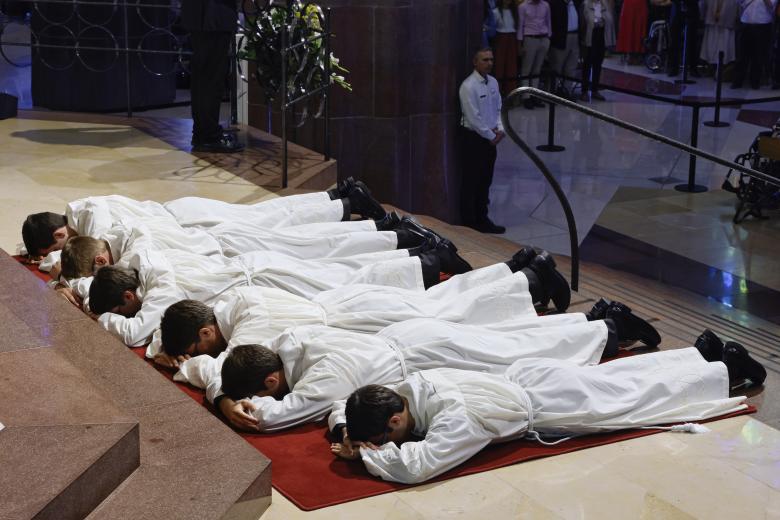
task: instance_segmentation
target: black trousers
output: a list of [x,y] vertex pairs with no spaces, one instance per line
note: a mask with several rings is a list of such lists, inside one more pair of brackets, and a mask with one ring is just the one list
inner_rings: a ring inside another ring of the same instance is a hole
[[488,140],[476,133],[460,126],[461,142],[462,173],[460,194],[461,200],[461,223],[465,225],[477,225],[485,223],[488,219],[489,192],[493,177],[494,167],[497,155],[496,147]]
[[[669,27],[669,36],[668,61],[667,66],[668,72],[676,75],[679,71],[683,51],[685,46],[686,52],[685,62],[689,71],[694,70],[698,62],[698,18],[689,17],[686,21],[682,15],[673,16]],[[685,41],[685,25],[687,22],[687,44]]]
[[218,140],[221,136],[219,121],[220,107],[224,91],[226,74],[228,73],[230,62],[229,52],[231,40],[235,36],[230,32],[218,32],[192,31],[191,38],[193,53],[191,60],[191,108],[193,123],[193,138],[202,142],[212,142]]
[[591,46],[583,48],[582,88],[583,94],[589,90],[598,91],[602,66],[605,55],[605,49],[604,27],[594,27],[592,31],[591,40]]
[[772,37],[772,24],[743,24],[740,39],[740,49],[735,72],[734,83],[739,84],[743,83],[749,71],[750,84],[754,89],[759,87],[764,67],[768,66]]

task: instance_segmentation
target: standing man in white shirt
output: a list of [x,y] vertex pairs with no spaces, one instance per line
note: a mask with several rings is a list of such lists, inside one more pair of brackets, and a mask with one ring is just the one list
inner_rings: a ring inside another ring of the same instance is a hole
[[504,233],[506,228],[492,222],[488,216],[489,194],[497,154],[496,147],[505,135],[500,116],[502,104],[498,84],[495,78],[488,74],[492,71],[494,60],[491,48],[483,48],[476,52],[473,59],[474,71],[462,83],[459,90],[459,95],[462,112],[461,128],[462,140],[461,146],[462,162],[461,193],[461,223],[483,233]]
[[768,65],[772,39],[772,24],[777,0],[740,0],[740,20],[742,24],[742,30],[740,38],[739,52],[734,81],[730,87],[735,88],[741,88],[750,67],[750,81],[752,89],[759,89],[763,68]]

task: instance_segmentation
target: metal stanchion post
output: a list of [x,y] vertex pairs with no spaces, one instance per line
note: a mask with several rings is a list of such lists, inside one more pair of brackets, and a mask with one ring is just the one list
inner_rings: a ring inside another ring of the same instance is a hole
[[[555,103],[548,101],[548,140],[547,144],[537,146],[536,149],[540,151],[549,152],[560,152],[565,150],[565,147],[560,145],[556,145],[554,141],[555,127]],[[552,74],[551,89],[555,82],[555,75]]]
[[682,58],[683,76],[681,80],[675,80],[675,84],[695,84],[695,81],[688,79],[688,74],[687,51],[688,47],[689,25],[687,18],[687,11],[685,1],[680,2],[680,12],[677,16],[682,16],[684,26],[683,29],[683,53]]
[[730,126],[730,123],[720,121],[720,108],[722,89],[722,80],[724,52],[719,50],[716,80],[716,100],[714,120],[712,121],[707,121],[703,123],[705,126],[718,128]]
[[287,188],[288,184],[288,163],[287,130],[287,71],[288,41],[288,20],[285,16],[285,21],[282,27],[281,42],[281,57],[282,61],[281,80],[281,128],[282,150],[282,179],[281,188]]
[[324,146],[323,148],[324,160],[330,160],[330,96],[331,66],[330,61],[331,47],[330,34],[331,12],[331,8],[326,8],[325,13],[325,21],[324,25],[325,35],[324,34],[325,42],[325,74],[328,87],[324,92],[324,137]]
[[[696,166],[696,156],[690,154],[688,184],[680,184],[675,186],[675,190],[684,192],[697,193],[707,191],[706,186],[695,184]],[[700,107],[697,105],[693,107],[691,132],[690,145],[693,147],[697,147],[698,143],[698,131]]]

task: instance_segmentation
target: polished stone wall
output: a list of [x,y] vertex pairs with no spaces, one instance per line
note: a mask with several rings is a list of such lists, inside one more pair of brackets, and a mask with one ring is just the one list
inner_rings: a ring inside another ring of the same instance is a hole
[[[479,46],[482,0],[321,0],[320,5],[332,7],[333,51],[350,71],[348,78],[354,89],[350,94],[337,87],[332,88],[331,150],[338,163],[339,177],[355,176],[366,181],[379,200],[393,204],[411,212],[427,214],[452,222],[457,220],[458,182],[456,136],[459,113],[457,90],[460,83],[471,71],[471,55]],[[262,129],[267,129],[267,110],[260,90],[252,85],[250,89],[249,123]],[[302,145],[322,150],[322,122],[309,122],[295,132],[294,140]],[[279,133],[279,117],[276,111],[272,118],[273,133]]]

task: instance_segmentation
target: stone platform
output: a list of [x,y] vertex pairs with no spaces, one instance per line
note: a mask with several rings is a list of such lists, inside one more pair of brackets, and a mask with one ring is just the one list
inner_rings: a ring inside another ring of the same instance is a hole
[[270,461],[131,352],[124,345],[59,296],[0,249],[0,322],[6,327],[0,338],[0,421],[6,428],[0,431],[0,519],[47,518],[133,518],[258,518],[271,502]]

